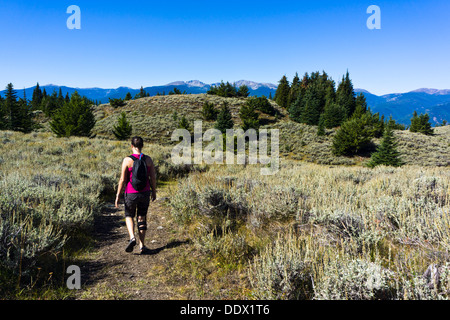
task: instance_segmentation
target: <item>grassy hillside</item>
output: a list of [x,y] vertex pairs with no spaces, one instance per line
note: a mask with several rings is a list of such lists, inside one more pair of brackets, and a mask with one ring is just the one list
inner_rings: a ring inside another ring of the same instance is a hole
[[[139,134],[146,139],[155,143],[166,145],[171,143],[170,139],[173,131],[178,128],[178,122],[182,115],[186,117],[193,129],[194,121],[203,119],[201,114],[202,108],[205,102],[213,103],[216,109],[220,108],[224,102],[228,103],[234,121],[236,125],[242,124],[239,117],[239,108],[246,103],[246,99],[232,98],[225,98],[203,94],[199,95],[184,95],[158,96],[129,101],[126,106],[115,109],[108,104],[97,106],[95,113],[98,121],[93,131],[98,137],[109,138],[113,138],[112,131],[113,126],[117,124],[117,118],[123,110],[125,111],[130,122],[133,126],[133,133]],[[272,117],[262,114],[261,118],[268,122],[272,122],[276,120]],[[204,130],[210,129],[214,126],[214,122],[204,122]],[[274,102],[270,102],[283,114],[287,113],[279,107]],[[174,112],[177,116],[179,120],[174,120]]]
[[[368,159],[369,155],[350,157],[338,157],[332,154],[331,148],[336,129],[326,130],[326,136],[317,136],[317,127],[300,124],[288,120],[279,122],[269,127],[280,129],[280,151],[283,155],[295,160],[303,160],[320,164],[339,165],[351,165],[364,164]],[[450,126],[444,127],[436,127],[434,136],[428,136],[418,133],[412,133],[408,131],[395,131],[394,134],[398,142],[398,149],[405,163],[410,165],[450,167]],[[372,149],[375,150],[381,139],[373,139],[373,144]]]
[[[183,116],[187,117],[192,129],[194,121],[202,119],[201,110],[205,102],[213,103],[217,109],[225,102],[229,104],[236,127],[240,126],[239,111],[240,107],[245,103],[247,99],[225,98],[203,94],[198,95],[184,95],[160,96],[140,99],[127,102],[126,106],[119,108],[114,108],[107,104],[101,105],[96,108],[95,113],[98,121],[93,131],[99,138],[113,139],[112,130],[121,112],[125,111],[130,122],[133,126],[133,133],[143,136],[146,140],[163,145],[170,145],[172,132],[178,127],[178,121],[173,119],[176,112],[179,120]],[[296,123],[290,120],[286,111],[271,100],[272,105],[282,114],[277,118],[261,113],[260,117],[264,128],[280,129],[280,151],[282,156],[296,160],[303,160],[320,164],[337,165],[352,165],[364,163],[369,155],[353,157],[337,157],[332,154],[331,149],[332,139],[336,130],[327,130],[326,136],[321,137],[317,136],[317,127]],[[403,160],[408,164],[415,164],[425,166],[450,166],[450,126],[436,128],[434,137],[406,131],[395,131],[399,144],[399,150],[403,156]],[[214,126],[214,122],[204,122],[203,130],[205,131]],[[380,140],[374,139],[373,150]]]

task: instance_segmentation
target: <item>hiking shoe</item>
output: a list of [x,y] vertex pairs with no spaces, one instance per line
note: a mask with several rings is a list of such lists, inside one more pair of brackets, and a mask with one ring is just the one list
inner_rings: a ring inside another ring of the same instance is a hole
[[124,250],[128,253],[131,253],[136,245],[136,239],[134,238],[131,240],[130,241],[126,249]]
[[140,253],[141,255],[150,254],[151,250],[149,249],[145,246],[144,247],[140,249]]

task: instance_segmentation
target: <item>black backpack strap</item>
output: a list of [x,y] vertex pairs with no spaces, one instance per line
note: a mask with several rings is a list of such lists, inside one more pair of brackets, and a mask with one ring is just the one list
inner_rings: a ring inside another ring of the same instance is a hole
[[139,159],[137,158],[132,155],[128,157],[130,158],[134,161],[137,161]]

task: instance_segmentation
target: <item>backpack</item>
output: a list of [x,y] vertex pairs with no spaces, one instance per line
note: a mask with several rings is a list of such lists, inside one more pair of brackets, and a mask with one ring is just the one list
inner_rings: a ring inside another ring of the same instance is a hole
[[146,160],[146,156],[142,153],[139,158],[137,158],[132,155],[129,157],[134,161],[132,169],[132,175],[131,184],[133,188],[137,191],[142,191],[147,185],[148,179],[148,174]]

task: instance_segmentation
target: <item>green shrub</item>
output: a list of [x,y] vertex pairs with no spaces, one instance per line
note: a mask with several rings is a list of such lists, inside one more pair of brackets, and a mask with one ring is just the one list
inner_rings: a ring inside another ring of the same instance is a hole
[[178,124],[178,129],[184,129],[189,131],[190,130],[190,126],[188,121],[185,116],[182,116]]
[[217,117],[217,121],[215,126],[215,130],[216,129],[220,130],[223,134],[226,134],[227,129],[233,129],[234,125],[234,124],[230,110],[228,106],[228,103],[224,102]]
[[212,95],[216,95],[222,97],[229,97],[227,98],[236,97],[246,97],[249,95],[249,91],[247,86],[242,86],[238,88],[233,84],[231,84],[228,82],[225,84],[222,80],[221,83],[217,86],[211,86],[207,92],[207,94]]
[[118,119],[117,124],[113,129],[113,133],[115,137],[119,140],[126,140],[130,138],[132,134],[132,127],[126,117],[126,113],[124,112],[123,111]]
[[410,132],[416,132],[421,133],[425,135],[432,135],[434,134],[434,130],[432,128],[430,121],[430,116],[427,114],[422,114],[418,116],[416,111],[414,111],[413,118],[411,119]]
[[371,117],[366,113],[363,117],[359,118],[353,118],[343,123],[340,129],[336,133],[335,137],[333,139],[333,144],[332,146],[334,154],[340,156],[345,156],[357,154],[362,150],[368,147],[370,143],[373,136],[372,129],[370,125]]
[[255,109],[272,116],[277,116],[275,115],[279,114],[278,110],[274,108],[267,98],[264,96],[260,97],[251,97],[247,100],[247,104],[251,106]]
[[125,106],[126,104],[124,100],[120,98],[116,99],[109,98],[109,102],[111,106],[115,108]]
[[214,104],[206,101],[205,102],[202,108],[202,115],[204,120],[207,121],[213,121],[217,120],[218,111],[214,108]]
[[259,115],[255,110],[254,106],[250,104],[244,104],[239,111],[239,115],[242,122],[243,123],[242,128],[245,131],[252,129],[258,130],[260,126],[259,121]]
[[51,130],[59,137],[68,137],[72,136],[87,137],[91,136],[91,131],[95,125],[96,121],[90,104],[76,92],[71,97],[69,102],[67,102],[54,114],[50,123]]
[[372,154],[371,158],[367,165],[372,168],[379,165],[391,166],[398,167],[404,164],[400,157],[400,153],[397,150],[397,143],[392,130],[388,127],[385,131],[382,141],[376,152]]

